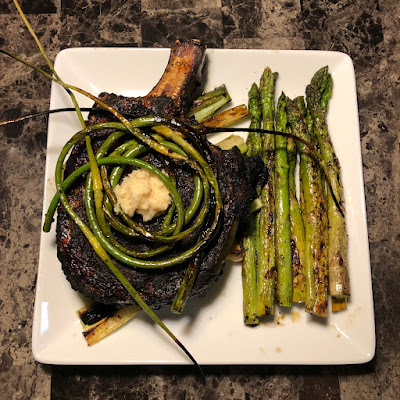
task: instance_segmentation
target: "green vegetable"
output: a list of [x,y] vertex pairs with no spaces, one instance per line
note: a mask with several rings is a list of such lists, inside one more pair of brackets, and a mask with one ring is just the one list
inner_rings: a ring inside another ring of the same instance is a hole
[[[275,242],[277,277],[277,296],[280,305],[290,306],[292,301],[292,260],[291,237],[290,214],[289,185],[289,168],[287,150],[287,138],[277,135],[275,137],[275,207],[276,223]],[[286,97],[282,92],[277,104],[276,119],[276,130],[279,132],[287,132],[287,126]]]
[[292,256],[293,295],[292,300],[294,303],[305,302],[305,278],[304,274],[305,252],[304,254],[305,238],[304,227],[302,215],[296,193],[295,175],[297,154],[295,142],[293,138],[288,138],[287,150],[289,167],[288,180],[289,178],[289,193],[290,215],[291,238]]
[[[243,305],[244,323],[249,326],[255,326],[260,322],[257,313],[257,250],[259,231],[259,211],[255,211],[250,215],[243,239],[243,246],[245,250],[242,266]],[[257,86],[254,82],[248,94],[248,106],[251,119],[250,128],[261,128],[261,107],[259,91]],[[254,132],[248,134],[247,143],[247,156],[257,155],[261,154],[261,135]],[[262,188],[258,188],[259,193]]]
[[[304,146],[301,142],[297,142],[298,150],[300,154],[300,186],[302,205],[301,206],[305,231],[305,261],[304,268],[305,272],[306,290],[305,303],[306,311],[318,315],[323,316],[327,316],[327,286],[328,282],[327,267],[327,221],[326,208],[320,166],[314,155],[308,147]],[[316,140],[312,130],[312,121],[307,113],[303,97],[300,96],[292,101],[288,101],[288,118],[293,134],[313,144]]]
[[[330,181],[332,190],[327,192],[329,229],[328,238],[329,289],[332,296],[337,297],[346,297],[350,296],[350,286],[348,270],[347,251],[347,237],[345,220],[344,215],[344,199],[339,162],[337,157],[330,137],[326,119],[328,107],[328,103],[332,93],[333,81],[327,66],[318,70],[312,79],[311,84],[307,86],[306,91],[308,108],[314,123],[313,125],[314,133],[317,139],[322,157],[327,167],[327,175]],[[332,191],[336,198],[341,210],[339,210],[332,196]]]
[[[257,267],[257,289],[258,293],[257,306],[257,315],[261,316],[274,313],[275,286],[276,276],[275,251],[275,174],[274,170],[275,164],[275,147],[274,136],[270,134],[264,134],[262,140],[262,158],[267,166],[268,170],[268,180],[261,192],[261,198],[263,205],[260,211],[260,235],[258,248]],[[263,128],[269,130],[274,130],[274,121],[275,107],[274,103],[275,85],[277,74],[272,72],[270,68],[266,68],[264,71],[260,80],[260,96],[262,111]],[[279,304],[288,306],[283,295],[281,299],[278,292]]]
[[194,100],[192,108],[188,110],[186,114],[186,118],[193,116],[199,123],[214,115],[219,109],[231,101],[231,98],[224,84],[219,87],[200,96],[195,100]]
[[201,262],[203,258],[203,254],[199,252],[195,257],[190,263],[188,267],[183,280],[171,306],[171,311],[174,313],[179,314],[182,312],[190,293],[192,289],[196,278],[198,274]]

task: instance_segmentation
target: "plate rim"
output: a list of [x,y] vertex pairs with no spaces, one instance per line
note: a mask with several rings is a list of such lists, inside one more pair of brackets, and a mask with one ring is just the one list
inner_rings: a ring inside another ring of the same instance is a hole
[[[87,365],[121,365],[132,364],[132,362],[94,362],[89,361],[67,362],[46,356],[42,352],[38,337],[38,314],[39,292],[38,288],[39,284],[39,278],[41,267],[41,260],[39,259],[37,284],[35,297],[34,320],[32,328],[32,349],[35,360],[47,364],[59,364],[70,365],[74,364]],[[215,52],[266,52],[282,54],[286,53],[305,54],[317,54],[322,55],[327,54],[334,55],[338,55],[351,62],[353,76],[354,90],[356,90],[356,83],[353,64],[350,56],[342,52],[334,51],[304,50],[280,50],[258,49],[223,49],[211,48],[206,51]],[[111,47],[77,47],[62,50],[57,54],[55,64],[66,54],[76,52],[107,51],[112,51],[133,52],[137,51],[154,52],[169,52],[170,48],[143,48]],[[327,363],[321,362],[325,365],[362,364],[370,361],[375,355],[376,346],[375,323],[373,305],[373,296],[370,257],[368,251],[368,264],[371,301],[372,314],[373,346],[362,361]],[[363,221],[365,225],[366,243],[369,249],[367,218],[365,203],[365,196],[362,164],[361,162],[360,168],[361,192]],[[184,359],[182,362],[171,362],[167,360],[158,363],[150,362],[141,362],[136,365],[178,365],[187,364]],[[46,168],[44,194],[43,215],[43,219],[46,211],[45,204],[48,177],[47,158],[46,156]],[[263,362],[249,363],[242,363],[242,365],[265,365],[293,364],[286,361],[281,363],[274,362],[273,364]],[[42,255],[42,245],[43,233],[42,231],[40,243],[40,255]],[[303,362],[295,365],[317,365],[313,362],[309,363]],[[53,98],[53,83],[50,98],[50,105]],[[360,157],[362,162],[361,148],[361,145],[359,144]],[[356,103],[357,109],[357,123],[358,121],[358,106]],[[208,365],[219,365],[219,363],[212,363]],[[48,129],[50,132],[50,126],[51,120],[49,120],[49,125]],[[357,127],[359,137],[359,124]],[[230,364],[225,362],[220,365]]]

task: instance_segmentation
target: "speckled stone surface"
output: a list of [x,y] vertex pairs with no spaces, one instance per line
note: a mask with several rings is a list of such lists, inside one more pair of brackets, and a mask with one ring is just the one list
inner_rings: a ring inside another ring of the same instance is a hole
[[[46,145],[46,119],[39,119],[0,128],[0,399],[47,399],[90,399],[219,399],[339,399],[344,400],[377,399],[398,399],[400,392],[400,347],[398,338],[400,293],[400,147],[399,142],[400,122],[398,117],[400,106],[400,2],[396,0],[303,0],[299,1],[187,0],[162,1],[158,0],[62,0],[21,0],[21,4],[51,58],[64,48],[78,46],[106,46],[161,47],[170,46],[177,37],[196,37],[206,39],[210,47],[241,48],[338,50],[349,54],[354,62],[357,82],[363,163],[376,317],[377,350],[375,358],[367,365],[324,367],[278,366],[206,367],[206,385],[202,384],[192,367],[59,367],[42,366],[34,361],[31,354],[31,327],[38,259]],[[32,111],[48,109],[51,84],[32,71],[1,55],[0,60],[0,121]],[[45,66],[10,0],[0,0],[0,47],[40,65]]]

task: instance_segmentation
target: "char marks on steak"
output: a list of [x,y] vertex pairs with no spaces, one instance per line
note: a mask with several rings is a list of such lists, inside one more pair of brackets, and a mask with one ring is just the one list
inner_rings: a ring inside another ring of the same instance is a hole
[[[254,188],[258,180],[265,176],[265,165],[258,159],[249,159],[241,155],[237,148],[225,151],[207,142],[212,161],[211,164],[217,177],[223,200],[223,212],[219,230],[204,252],[198,276],[191,294],[204,295],[219,276],[239,225],[248,216],[250,203],[254,195]],[[105,304],[124,305],[132,303],[132,298],[97,255],[80,230],[72,221],[62,206],[59,206],[57,221],[57,253],[63,270],[73,289],[78,291],[97,302]],[[155,88],[146,96],[139,98],[126,98],[121,96],[102,94],[102,99],[120,111],[132,113],[140,109],[139,115],[150,114],[162,107],[164,114],[181,115],[192,90],[198,82],[203,67],[205,47],[198,41],[183,42],[179,40],[172,49],[169,63],[163,76]],[[163,270],[149,270],[133,268],[114,260],[121,271],[148,304],[155,309],[172,302],[185,274],[187,263]],[[189,204],[194,190],[192,174],[186,164],[168,159],[166,163],[162,157],[150,153],[145,156],[147,161],[174,174],[177,180],[177,187],[186,208]],[[79,216],[87,223],[84,202],[84,179],[74,185],[67,194],[70,204]],[[84,141],[80,141],[73,149],[67,162],[65,172],[66,176],[88,160]],[[196,231],[162,257],[170,257],[182,251],[181,246],[192,246],[198,239],[200,232]],[[109,134],[111,130],[103,130],[92,133],[93,147],[97,149]],[[105,114],[94,111],[89,115],[89,124],[106,120]],[[126,246],[146,248],[146,243],[134,244],[125,239],[120,238]],[[160,224],[161,217],[149,223],[153,228]]]
[[[185,41],[181,40],[177,40],[171,49],[169,60],[163,75],[157,85],[145,96],[136,98],[120,96],[115,94],[103,93],[99,94],[100,99],[120,112],[124,113],[128,113],[137,117],[151,114],[177,116],[182,116],[187,107],[196,86],[202,83],[205,63],[205,52],[206,48],[205,44],[201,41],[193,39]],[[92,118],[99,114],[91,113]],[[101,107],[95,104],[96,109]]]

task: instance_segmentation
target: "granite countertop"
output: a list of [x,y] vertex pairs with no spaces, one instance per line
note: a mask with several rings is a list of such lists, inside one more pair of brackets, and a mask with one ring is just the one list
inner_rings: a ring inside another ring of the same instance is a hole
[[[357,84],[362,152],[376,321],[376,354],[373,360],[364,365],[342,366],[224,366],[206,367],[206,384],[202,384],[192,367],[137,366],[133,367],[104,367],[47,366],[34,362],[31,351],[31,328],[39,250],[46,146],[47,122],[45,118],[22,122],[0,128],[0,263],[0,397],[6,399],[211,399],[377,399],[397,399],[400,392],[400,347],[398,338],[400,293],[400,172],[399,139],[400,123],[396,115],[400,106],[400,2],[396,0],[303,0],[299,1],[175,0],[170,2],[155,0],[112,1],[78,0],[21,0],[21,5],[52,60],[60,50],[70,47],[91,46],[169,47],[177,37],[206,39],[209,47],[228,48],[337,50],[350,55],[354,63]],[[0,54],[0,120],[16,117],[31,111],[47,110],[49,106],[50,84],[45,78]],[[1,48],[39,65],[44,65],[11,0],[0,0],[0,44]]]

